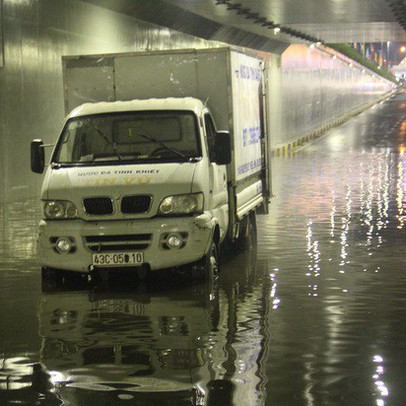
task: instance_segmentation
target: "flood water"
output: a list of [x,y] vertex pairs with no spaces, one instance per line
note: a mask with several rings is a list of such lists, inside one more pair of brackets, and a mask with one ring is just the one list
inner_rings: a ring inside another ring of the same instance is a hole
[[402,93],[333,129],[292,156],[273,158],[273,197],[270,215],[258,217],[258,244],[247,251],[225,258],[222,273],[217,283],[197,283],[174,273],[160,274],[147,283],[116,279],[102,285],[90,286],[83,280],[70,281],[58,291],[42,291],[40,270],[35,257],[35,234],[38,218],[37,201],[14,202],[0,207],[0,405],[128,405],[305,406],[332,405],[389,406],[406,405],[406,96]]

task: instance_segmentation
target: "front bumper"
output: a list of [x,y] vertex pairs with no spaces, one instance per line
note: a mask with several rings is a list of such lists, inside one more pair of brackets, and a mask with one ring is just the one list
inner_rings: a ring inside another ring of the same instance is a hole
[[[82,272],[88,272],[92,269],[94,253],[103,252],[142,252],[144,257],[144,264],[149,266],[150,270],[156,270],[178,266],[194,262],[203,257],[208,251],[215,227],[215,222],[210,214],[206,213],[195,217],[157,218],[153,219],[87,222],[82,220],[51,221],[41,220],[39,225],[38,244],[38,251],[40,264],[45,267]],[[56,241],[62,237],[72,241],[73,249],[68,253],[60,253],[56,248]],[[175,233],[182,238],[183,244],[178,248],[168,248],[167,238],[171,233]]]

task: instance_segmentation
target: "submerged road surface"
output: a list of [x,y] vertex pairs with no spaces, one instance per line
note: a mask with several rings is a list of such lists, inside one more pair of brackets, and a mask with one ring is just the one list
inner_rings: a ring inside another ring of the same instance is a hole
[[205,284],[194,282],[174,273],[159,274],[146,284],[119,276],[102,285],[90,286],[83,280],[70,280],[57,290],[42,291],[40,270],[35,258],[35,232],[38,219],[37,202],[17,202],[0,206],[0,405],[132,405],[301,406],[336,405],[385,406],[406,405],[406,95],[400,94],[332,130],[291,157],[276,157],[273,162],[273,197],[270,215],[258,217],[258,242],[251,249],[225,259],[221,276],[217,282]]

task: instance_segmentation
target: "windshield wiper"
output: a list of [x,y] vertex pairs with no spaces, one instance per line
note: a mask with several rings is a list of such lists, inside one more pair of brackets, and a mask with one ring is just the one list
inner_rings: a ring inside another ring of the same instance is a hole
[[93,128],[96,130],[96,131],[107,143],[109,145],[112,147],[119,160],[122,160],[123,159],[119,152],[118,151],[115,142],[114,142],[107,137],[103,132],[96,127]]
[[172,147],[169,146],[159,141],[152,137],[142,134],[137,133],[137,137],[138,136],[153,142],[154,143],[166,149],[167,150],[172,152],[185,159],[188,159],[188,157],[181,152]]

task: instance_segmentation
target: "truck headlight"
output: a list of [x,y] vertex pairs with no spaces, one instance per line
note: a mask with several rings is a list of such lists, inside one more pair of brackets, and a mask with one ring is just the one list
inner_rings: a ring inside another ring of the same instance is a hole
[[73,203],[69,201],[55,200],[49,201],[43,201],[43,213],[45,219],[57,220],[72,219],[78,218],[78,212],[76,207]]
[[195,193],[193,194],[186,194],[171,196],[169,196],[162,200],[159,207],[159,214],[164,215],[175,215],[194,214],[198,214],[203,212],[203,206],[204,198],[203,193]]

